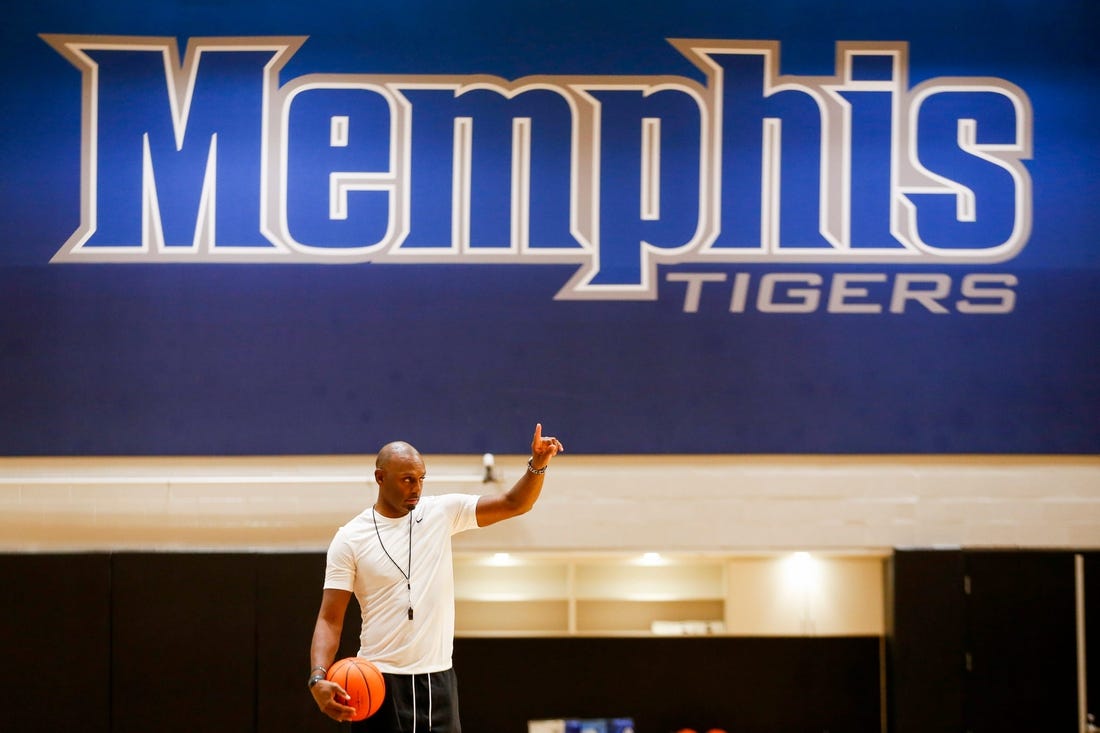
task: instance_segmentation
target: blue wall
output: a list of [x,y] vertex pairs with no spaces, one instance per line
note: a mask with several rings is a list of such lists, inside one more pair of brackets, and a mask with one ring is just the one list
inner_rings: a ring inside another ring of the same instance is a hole
[[1097,197],[1097,5],[1091,2],[921,3],[677,2],[643,9],[625,2],[186,2],[87,4],[53,0],[11,11],[5,27],[0,252],[0,448],[5,455],[360,453],[400,436],[429,453],[524,452],[536,419],[577,453],[1093,453],[1100,451],[1100,305]]

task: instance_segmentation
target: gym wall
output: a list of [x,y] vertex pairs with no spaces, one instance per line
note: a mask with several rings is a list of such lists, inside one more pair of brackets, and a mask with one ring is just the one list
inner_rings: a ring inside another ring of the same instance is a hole
[[[1033,669],[1047,669],[1024,638],[982,636],[974,619],[1006,618],[1062,650],[1065,559],[1100,546],[1100,253],[1095,197],[1099,5],[1079,0],[992,3],[802,2],[422,2],[113,2],[108,5],[55,0],[8,8],[0,57],[9,71],[0,126],[0,568],[7,592],[0,632],[15,658],[0,678],[1,710],[18,730],[309,730],[320,725],[298,678],[316,603],[318,557],[336,527],[371,501],[371,455],[388,439],[409,439],[430,458],[432,491],[492,491],[518,476],[536,420],[566,443],[535,514],[456,541],[464,551],[897,552],[885,605],[892,615],[885,638],[715,639],[705,653],[736,660],[728,679],[768,682],[717,690],[718,661],[671,699],[694,700],[692,711],[655,707],[661,670],[689,667],[696,640],[459,640],[457,660],[473,668],[545,654],[546,708],[491,708],[492,678],[467,674],[467,718],[492,733],[510,716],[566,713],[549,705],[589,648],[658,674],[614,695],[635,705],[653,733],[676,724],[868,731],[888,721],[897,731],[1062,729],[1025,713],[1065,700],[1007,664],[987,675],[980,650],[1020,650]],[[1049,610],[1016,596],[1016,569],[1059,599]],[[959,574],[990,577],[994,595],[958,598]],[[782,701],[794,683],[815,693],[804,708]],[[496,454],[499,482],[482,483],[482,454]],[[1010,711],[989,709],[998,695],[1017,702]]]

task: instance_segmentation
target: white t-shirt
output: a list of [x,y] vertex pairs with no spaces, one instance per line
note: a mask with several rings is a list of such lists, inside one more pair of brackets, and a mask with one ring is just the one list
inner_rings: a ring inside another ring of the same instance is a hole
[[[383,673],[418,674],[448,670],[452,665],[454,626],[454,587],[451,536],[477,526],[476,513],[478,495],[448,494],[422,497],[413,513],[398,519],[387,518],[369,508],[338,530],[328,550],[324,588],[352,591],[360,604],[362,619],[359,655],[375,663]],[[414,619],[407,618],[411,604]],[[409,567],[411,530],[411,573]]]

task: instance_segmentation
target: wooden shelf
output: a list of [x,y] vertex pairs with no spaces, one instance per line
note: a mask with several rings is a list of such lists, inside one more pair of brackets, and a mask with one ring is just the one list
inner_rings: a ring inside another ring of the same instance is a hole
[[786,553],[745,555],[561,554],[495,554],[455,553],[456,627],[457,636],[651,636],[672,634],[777,635],[881,635],[885,632],[882,611],[882,565],[885,553],[815,555]]
[[616,632],[623,631],[652,633],[654,622],[682,622],[701,621],[722,622],[724,611],[724,603],[721,599],[700,601],[673,600],[663,601],[610,600],[586,601],[577,601],[577,629],[588,632]]
[[578,599],[597,599],[652,601],[697,600],[722,600],[725,596],[724,564],[718,560],[704,563],[675,562],[659,565],[595,562],[577,563],[574,593]]
[[484,601],[456,600],[456,634],[467,636],[504,635],[564,635],[569,633],[569,603],[565,600]]
[[568,562],[531,559],[515,560],[513,564],[508,564],[492,555],[485,558],[455,557],[455,577],[456,599],[487,601],[545,600],[566,599],[570,594],[570,568]]

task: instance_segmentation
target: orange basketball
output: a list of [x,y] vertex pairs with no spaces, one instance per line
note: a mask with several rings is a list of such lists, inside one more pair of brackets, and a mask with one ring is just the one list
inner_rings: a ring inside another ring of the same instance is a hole
[[349,657],[337,661],[327,670],[326,678],[342,687],[352,698],[344,703],[357,709],[351,720],[360,721],[374,714],[379,709],[385,696],[385,682],[382,674],[374,664],[367,660],[359,657]]

